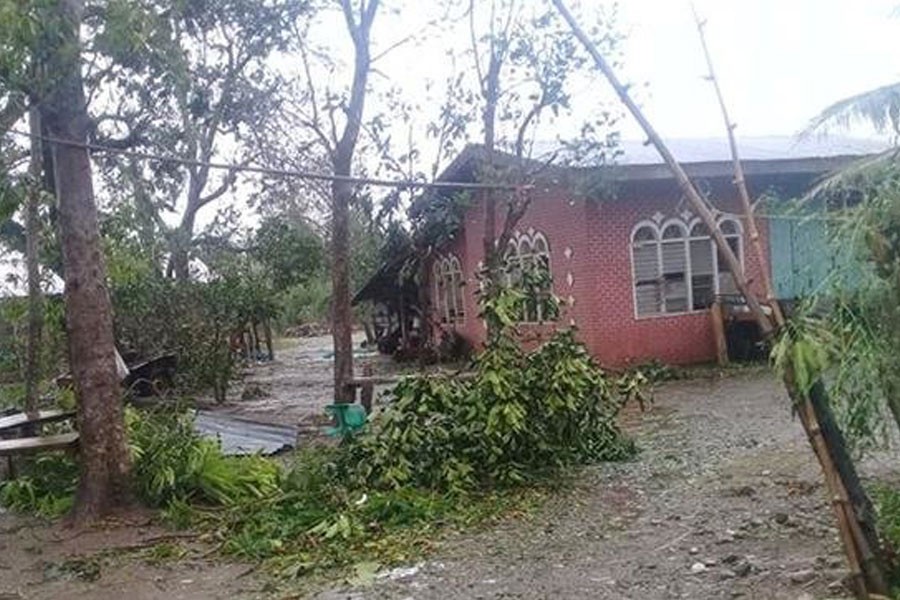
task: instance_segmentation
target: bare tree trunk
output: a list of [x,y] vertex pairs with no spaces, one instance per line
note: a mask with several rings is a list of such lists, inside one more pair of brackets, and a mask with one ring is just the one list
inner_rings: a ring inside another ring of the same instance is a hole
[[188,206],[187,206],[181,222],[169,235],[170,256],[167,270],[170,276],[183,283],[190,279],[190,254],[195,218],[197,210],[193,205],[195,193],[192,189],[189,193]]
[[29,185],[25,211],[26,249],[26,258],[28,289],[28,329],[25,372],[25,412],[32,416],[36,416],[38,401],[38,388],[41,377],[41,353],[43,322],[43,302],[40,281],[39,256],[40,240],[40,227],[39,212],[42,187],[41,180],[43,161],[43,152],[41,140],[41,121],[38,109],[33,105],[29,110],[29,123],[32,136],[29,167]]
[[[353,402],[355,393],[348,385],[353,374],[352,319],[350,282],[350,208],[354,193],[352,185],[345,180],[337,179],[332,182],[332,332],[334,347],[334,390],[335,402]],[[342,135],[335,145],[332,160],[334,174],[340,177],[350,177],[354,153],[361,127],[369,73],[371,68],[370,45],[370,35],[372,24],[377,13],[380,0],[370,0],[359,7],[358,16],[354,3],[349,0],[341,0],[342,8],[355,50],[354,73],[346,115],[347,120]]]
[[261,350],[261,342],[258,327],[258,322],[255,318],[252,322],[252,331],[254,339],[255,350],[254,351],[254,360],[257,361],[261,360],[262,351]]
[[420,317],[420,330],[421,347],[418,359],[420,368],[425,368],[429,353],[433,344],[432,315],[429,289],[433,288],[429,279],[428,258],[430,254],[427,247],[423,248],[423,244],[417,244],[416,250],[418,274],[417,300]]
[[[496,142],[496,116],[499,92],[499,81],[502,64],[501,50],[492,43],[488,66],[482,92],[485,102],[483,113],[484,147],[487,154],[486,161],[486,172],[481,174],[481,178],[495,178],[497,175],[494,162],[494,154]],[[502,255],[505,249],[497,246],[496,231],[497,196],[495,190],[486,190],[484,194],[484,219],[483,250],[485,259],[486,286],[485,293],[488,298],[498,291],[502,268]],[[487,333],[489,340],[494,332],[489,330]],[[494,327],[489,319],[488,328]]]
[[336,402],[352,402],[351,390],[345,385],[353,376],[352,315],[350,284],[350,204],[352,192],[348,184],[336,181],[333,186],[332,217],[332,334],[334,346],[334,376],[335,388],[334,393]]
[[[842,434],[834,424],[821,381],[816,382],[809,394],[798,389],[790,366],[784,376],[785,386],[790,397],[799,408],[800,418],[814,452],[819,460],[836,515],[843,543],[859,598],[869,598],[869,591],[882,594],[887,592],[880,560],[878,540],[873,528],[867,527],[867,510],[870,504],[845,447]],[[750,289],[739,262],[716,226],[715,219],[705,202],[658,134],[632,99],[626,86],[621,83],[606,61],[578,24],[561,0],[551,0],[628,109],[639,123],[673,174],[680,187],[713,235],[718,249],[731,270],[736,284],[764,335],[768,337],[775,329]]]
[[116,366],[111,302],[106,284],[106,270],[99,233],[97,208],[94,200],[89,152],[83,145],[87,143],[89,123],[81,73],[79,30],[84,7],[82,0],[59,0],[55,8],[65,26],[49,47],[48,70],[53,86],[41,107],[41,114],[50,136],[64,141],[53,145],[55,179],[59,208],[59,223],[65,278],[66,322],[70,363],[77,398],[81,472],[72,516],[76,523],[88,523],[130,502],[130,463]]

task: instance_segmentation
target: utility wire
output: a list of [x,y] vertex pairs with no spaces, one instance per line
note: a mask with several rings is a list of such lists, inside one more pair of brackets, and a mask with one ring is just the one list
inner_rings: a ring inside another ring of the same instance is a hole
[[[130,150],[92,143],[83,143],[50,136],[36,135],[22,131],[11,129],[7,132],[29,139],[37,138],[44,142],[91,150],[111,153],[138,159],[175,163],[187,166],[205,167],[236,172],[245,172],[318,181],[340,181],[353,184],[412,189],[428,189],[457,188],[477,190],[530,190],[536,187],[531,184],[499,184],[445,181],[427,182],[408,180],[390,180],[384,179],[333,175],[321,173],[202,161]],[[755,218],[774,220],[802,220],[847,221],[847,217],[815,215],[783,215],[754,213]],[[716,209],[719,214],[735,218],[743,219],[744,215]]]
[[428,189],[459,188],[477,190],[512,190],[521,191],[533,189],[533,184],[500,184],[444,181],[426,182],[410,180],[392,180],[375,178],[344,176],[313,172],[271,168],[248,165],[239,165],[204,161],[137,151],[91,143],[83,143],[50,136],[36,135],[27,132],[11,129],[7,132],[30,139],[39,139],[44,142],[95,151],[100,151],[145,160],[174,163],[186,166],[205,167],[233,172],[244,172],[317,181],[343,182],[352,184],[411,189]]

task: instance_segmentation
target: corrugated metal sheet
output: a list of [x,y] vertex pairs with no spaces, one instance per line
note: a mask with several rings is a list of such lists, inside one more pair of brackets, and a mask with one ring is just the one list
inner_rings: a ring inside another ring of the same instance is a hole
[[194,427],[202,436],[219,439],[224,453],[231,455],[243,455],[259,453],[269,455],[292,449],[296,444],[299,431],[296,427],[263,423],[219,413],[197,410]]

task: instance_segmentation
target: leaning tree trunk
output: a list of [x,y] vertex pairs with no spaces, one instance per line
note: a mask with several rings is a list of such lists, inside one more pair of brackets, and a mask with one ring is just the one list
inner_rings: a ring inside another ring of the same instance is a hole
[[40,283],[39,256],[39,243],[40,227],[39,212],[42,187],[41,182],[43,155],[41,139],[41,122],[38,109],[33,105],[29,110],[29,121],[32,137],[30,153],[28,193],[25,210],[26,258],[28,293],[28,327],[25,372],[25,412],[35,417],[38,405],[38,388],[41,377],[41,353],[43,322],[43,302]]
[[82,0],[59,0],[55,8],[63,27],[48,50],[48,73],[53,85],[40,108],[49,136],[63,141],[53,144],[55,180],[59,207],[59,227],[65,275],[66,324],[69,360],[78,402],[78,424],[80,435],[80,477],[72,516],[76,523],[87,523],[105,515],[130,501],[129,480],[130,465],[116,365],[111,302],[106,283],[106,270],[99,233],[97,208],[93,196],[90,157],[87,148],[89,122],[81,72],[79,29],[84,8]]
[[[871,591],[882,595],[887,589],[880,560],[878,540],[873,528],[868,527],[865,511],[869,501],[860,483],[853,464],[846,452],[842,434],[830,418],[830,410],[820,381],[808,392],[800,390],[789,365],[784,375],[785,388],[800,413],[800,419],[821,467],[837,519],[840,533],[858,598],[868,598]],[[631,97],[626,86],[621,83],[607,62],[578,24],[561,0],[551,0],[555,6],[629,111],[638,122],[673,174],[679,186],[696,212],[712,234],[718,249],[732,273],[738,288],[764,336],[768,337],[776,330],[750,288],[739,262],[717,227],[714,216],[704,200],[654,128]]]

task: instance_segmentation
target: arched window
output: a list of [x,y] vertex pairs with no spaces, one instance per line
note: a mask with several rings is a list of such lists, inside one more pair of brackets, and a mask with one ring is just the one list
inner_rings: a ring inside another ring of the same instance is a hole
[[[636,316],[686,312],[708,308],[717,294],[736,294],[734,278],[717,249],[708,229],[701,221],[687,224],[679,220],[671,220],[659,226],[652,222],[640,222],[633,231],[631,241]],[[724,219],[719,222],[719,227],[738,260],[742,262],[742,230],[739,222],[732,219]]]
[[432,277],[434,309],[437,319],[443,323],[457,324],[463,322],[465,315],[463,289],[464,279],[460,261],[456,256],[451,255],[436,260],[432,269]]
[[552,295],[552,275],[550,267],[550,248],[545,236],[539,232],[531,232],[526,234],[521,234],[509,243],[506,255],[506,283],[511,287],[519,288],[524,294],[524,300],[519,317],[520,321],[534,323],[557,319],[556,302]]
[[689,243],[691,274],[691,287],[692,309],[701,310],[709,307],[714,300],[717,288],[715,280],[716,268],[714,245],[708,228],[701,222],[696,222],[691,229]]
[[638,227],[632,235],[632,252],[634,275],[636,311],[638,315],[654,314],[663,312],[662,303],[662,295],[659,283],[661,274],[658,231],[654,225],[649,224]]

